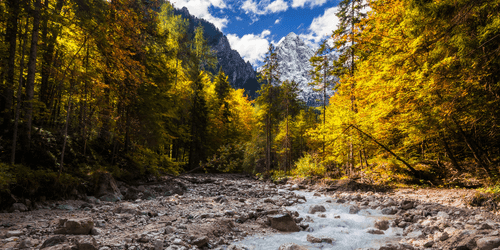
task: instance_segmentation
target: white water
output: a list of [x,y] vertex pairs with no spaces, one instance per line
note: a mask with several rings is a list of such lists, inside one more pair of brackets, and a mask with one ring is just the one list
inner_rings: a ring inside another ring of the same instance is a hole
[[[291,233],[282,233],[266,236],[251,236],[233,244],[244,246],[248,249],[263,250],[277,250],[281,244],[292,242],[310,249],[347,249],[370,248],[377,248],[387,243],[399,241],[402,229],[390,227],[388,230],[384,231],[385,235],[380,235],[370,234],[366,232],[368,228],[373,228],[376,221],[380,219],[389,219],[391,216],[382,215],[379,210],[368,209],[359,211],[359,214],[349,214],[348,209],[351,204],[344,204],[330,203],[326,202],[331,197],[318,197],[308,192],[294,191],[296,194],[304,196],[308,202],[287,207],[288,210],[298,212],[302,218],[311,217],[315,222],[305,222],[315,231],[311,232],[303,231]],[[317,238],[326,237],[335,239],[334,244],[324,243],[311,243],[306,240],[308,233]],[[308,214],[309,207],[314,205],[322,205],[326,208],[326,212],[318,212],[314,214]],[[325,214],[327,218],[322,218],[317,215]],[[340,215],[340,218],[333,217]]]

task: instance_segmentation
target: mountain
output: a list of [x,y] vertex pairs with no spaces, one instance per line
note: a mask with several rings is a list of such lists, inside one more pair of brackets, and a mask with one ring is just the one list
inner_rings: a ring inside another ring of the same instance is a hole
[[[314,50],[307,45],[305,43],[299,36],[292,32],[276,45],[276,52],[278,60],[278,67],[281,74],[280,80],[283,81],[288,80],[297,82],[301,91],[299,95],[299,98],[304,101],[310,106],[318,106],[322,105],[323,93],[314,91],[312,86],[307,83],[312,82],[309,72],[313,68],[310,64],[309,59],[315,54]],[[329,96],[333,95],[333,89],[327,89],[327,101]]]
[[232,49],[231,48],[226,36],[216,27],[211,23],[203,19],[198,18],[190,14],[187,8],[183,7],[182,9],[175,9],[174,13],[183,17],[189,20],[188,34],[193,37],[195,28],[196,28],[200,22],[204,28],[204,35],[208,43],[214,51],[216,51],[218,62],[217,69],[213,73],[217,73],[220,67],[224,71],[233,87],[238,89],[243,88],[248,95],[253,98],[256,97],[256,91],[260,89],[260,84],[258,83],[256,73],[249,61],[245,62],[237,51]]

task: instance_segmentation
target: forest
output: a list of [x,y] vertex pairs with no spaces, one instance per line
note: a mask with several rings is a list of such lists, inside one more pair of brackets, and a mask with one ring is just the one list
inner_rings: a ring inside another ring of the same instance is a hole
[[[261,88],[254,100],[245,95],[243,89],[234,89],[223,71],[217,68],[217,59],[204,36],[203,27],[174,14],[172,3],[160,0],[4,0],[0,4],[0,191],[33,198],[41,193],[49,197],[63,197],[74,188],[91,185],[101,173],[110,172],[116,179],[125,181],[190,172],[242,172],[276,180],[290,176],[329,178],[356,178],[382,185],[419,185],[439,187],[488,187],[499,192],[500,119],[500,0],[447,0],[435,1],[413,0],[374,1],[344,0],[339,5],[339,27],[330,34],[335,44],[324,41],[311,60],[313,85],[323,94],[327,86],[335,86],[335,94],[318,108],[307,106],[297,98],[299,91],[295,82],[281,82],[273,45],[269,46],[261,74]],[[336,53],[336,58],[330,61],[329,53]],[[196,27],[193,33],[188,32],[190,25]]]

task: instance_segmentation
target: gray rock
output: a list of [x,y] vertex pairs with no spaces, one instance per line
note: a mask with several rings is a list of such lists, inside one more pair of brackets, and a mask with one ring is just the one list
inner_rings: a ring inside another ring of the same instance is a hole
[[379,235],[384,234],[384,232],[380,230],[371,228],[372,229],[368,229],[366,232],[370,234],[375,234]]
[[17,237],[23,235],[23,232],[18,230],[14,230],[16,231],[9,231],[5,234],[6,238],[15,237]]
[[314,205],[310,207],[308,212],[309,214],[313,214],[317,212],[326,212],[326,210],[324,206],[320,205]]
[[293,217],[288,214],[278,214],[280,215],[268,216],[268,220],[270,223],[271,227],[280,231],[291,232],[296,232],[301,230],[294,220]]
[[477,226],[476,227],[477,230],[489,230],[493,229],[490,225],[486,223],[483,223]]
[[131,202],[124,202],[126,203],[122,203],[114,209],[113,210],[114,213],[129,214],[136,215],[140,214],[140,211],[138,205],[130,203]]
[[407,238],[421,239],[422,238],[425,236],[422,231],[423,230],[415,230],[407,234]]
[[308,248],[303,246],[298,245],[294,243],[286,243],[282,245],[281,245],[278,250],[308,250]]
[[96,197],[100,197],[108,195],[114,195],[117,197],[122,197],[120,190],[117,185],[116,182],[110,173],[102,173],[99,177],[98,183],[96,191]]
[[31,248],[33,244],[32,243],[30,240],[31,239],[26,239],[22,240],[19,244],[18,248],[21,249]]
[[16,211],[16,210],[20,212],[23,212],[28,211],[28,207],[22,203],[14,203],[10,209],[9,211],[12,212]]
[[154,245],[154,250],[163,250],[163,241],[159,240],[155,240]]
[[406,210],[410,209],[414,207],[414,202],[409,200],[405,200],[401,202],[401,208],[405,210]]
[[500,247],[500,237],[485,237],[477,240],[476,241],[476,245],[477,243],[478,250],[491,250],[495,248]]
[[332,244],[335,240],[333,238],[323,237],[318,238],[313,236],[309,234],[307,236],[307,241],[313,243],[327,243]]
[[389,221],[385,220],[380,220],[376,222],[374,226],[375,226],[376,229],[383,230],[385,231],[386,230],[389,228]]
[[68,241],[67,237],[62,235],[57,235],[59,236],[54,236],[44,241],[41,247],[39,248],[41,249],[57,245]]
[[81,219],[68,219],[70,220],[62,219],[59,221],[59,225],[61,227],[54,231],[54,233],[59,234],[76,234],[74,235],[90,234],[91,231],[94,226],[93,220],[90,218],[83,218]]
[[381,210],[381,212],[382,214],[387,215],[393,215],[397,213],[397,209],[396,211],[395,209],[391,207],[387,207]]
[[440,241],[444,241],[448,239],[449,238],[449,234],[446,232],[439,232],[435,235],[434,239],[438,239]]
[[433,246],[435,242],[431,240],[427,241],[422,245],[427,248],[428,248]]
[[192,241],[191,244],[194,245],[198,246],[200,248],[207,244],[208,244],[209,240],[210,239],[206,236],[205,236],[198,238]]
[[98,250],[99,248],[99,246],[94,238],[90,236],[79,239],[79,240],[77,244],[78,248],[78,250]]
[[356,206],[353,205],[349,207],[349,214],[357,214],[360,210],[360,208]]

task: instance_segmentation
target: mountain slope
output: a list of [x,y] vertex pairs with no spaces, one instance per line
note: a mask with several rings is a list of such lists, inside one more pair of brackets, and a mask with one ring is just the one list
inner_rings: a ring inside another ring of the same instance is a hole
[[[281,74],[280,80],[283,81],[288,80],[297,82],[301,91],[299,98],[304,101],[310,106],[318,106],[322,104],[323,94],[322,92],[317,92],[313,90],[313,86],[311,86],[307,83],[312,82],[309,71],[312,70],[309,60],[314,55],[314,51],[308,46],[295,33],[291,32],[279,43],[276,46],[276,52],[279,65],[278,67]],[[327,91],[327,101],[329,96],[333,95],[333,91],[331,87]]]
[[245,62],[237,51],[232,49],[231,48],[226,36],[217,28],[211,23],[203,19],[200,19],[190,14],[187,8],[183,7],[181,10],[175,9],[175,14],[180,15],[189,20],[189,25],[188,34],[194,37],[194,31],[200,22],[204,28],[204,35],[212,49],[216,51],[218,62],[217,69],[212,73],[216,73],[221,67],[227,76],[228,74],[228,79],[233,87],[238,89],[241,88],[245,89],[247,94],[252,97],[255,97],[255,92],[260,88],[260,84],[258,83],[256,73],[249,61]]

